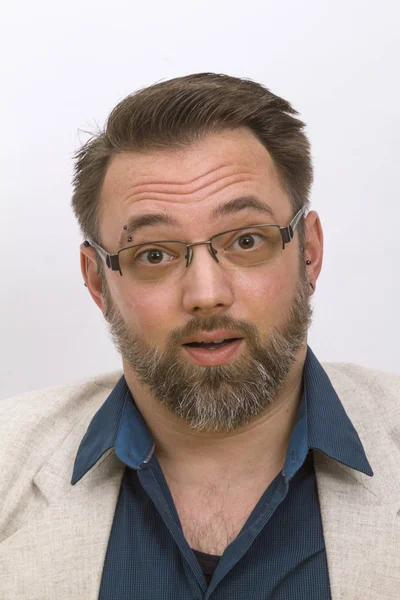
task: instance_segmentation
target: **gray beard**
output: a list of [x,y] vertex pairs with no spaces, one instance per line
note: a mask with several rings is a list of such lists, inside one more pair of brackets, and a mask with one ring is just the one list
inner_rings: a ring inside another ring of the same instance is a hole
[[[140,382],[148,386],[154,399],[166,407],[172,413],[185,421],[190,428],[197,431],[218,432],[228,432],[241,428],[263,413],[267,406],[274,400],[297,358],[297,353],[304,344],[312,316],[307,275],[303,269],[293,303],[284,325],[271,331],[266,341],[262,344],[256,327],[250,323],[236,320],[224,314],[192,319],[182,330],[171,332],[167,339],[165,353],[148,344],[132,332],[113,304],[106,283],[103,279],[103,292],[106,305],[106,317],[113,342],[124,360],[132,368]],[[210,366],[200,366],[182,358],[182,341],[201,331],[210,331],[216,329],[223,329],[239,332],[245,340],[246,346],[238,358],[227,364]]]

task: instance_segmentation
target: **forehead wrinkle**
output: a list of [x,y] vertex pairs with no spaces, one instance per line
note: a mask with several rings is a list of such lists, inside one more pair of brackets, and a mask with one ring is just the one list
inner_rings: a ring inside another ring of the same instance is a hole
[[[217,182],[213,182],[207,185],[191,191],[189,193],[182,190],[174,192],[168,191],[158,191],[154,190],[137,192],[135,199],[135,201],[152,200],[158,200],[168,202],[175,202],[176,199],[180,197],[184,197],[189,200],[190,196],[200,191],[202,192],[201,197],[191,201],[194,203],[202,200],[205,195],[211,195],[219,192],[223,189],[226,189],[232,185],[249,182],[252,178],[240,176],[235,176],[234,178],[228,177],[223,178]],[[225,179],[231,179],[227,183]],[[209,187],[214,188],[210,191]],[[168,197],[173,196],[173,199]]]
[[[243,169],[243,165],[237,164],[231,165],[221,165],[193,178],[186,181],[174,181],[172,180],[165,183],[169,184],[179,186],[189,185],[199,180],[199,179],[207,177],[217,172],[225,169],[229,169],[233,171],[240,171]],[[144,180],[143,184],[147,184],[145,180],[150,179],[154,179],[156,175],[140,175],[135,178],[139,181],[139,185],[141,185],[141,180]]]
[[[150,182],[143,184],[143,183],[134,185],[131,189],[133,195],[148,192],[149,188],[151,193],[185,195],[189,195],[208,188],[217,182],[221,182],[227,179],[242,177],[248,177],[249,179],[253,179],[255,175],[242,170],[235,173],[231,173],[226,175],[223,175],[208,182],[199,182],[202,177],[197,178],[191,182],[187,183],[158,182]],[[199,185],[193,185],[195,181]]]

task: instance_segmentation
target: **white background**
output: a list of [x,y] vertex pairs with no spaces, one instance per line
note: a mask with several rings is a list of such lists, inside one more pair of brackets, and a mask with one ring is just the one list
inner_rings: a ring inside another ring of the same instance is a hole
[[319,212],[325,232],[325,261],[314,299],[315,315],[308,342],[321,361],[353,362],[380,370],[400,372],[398,341],[400,337],[399,228],[400,48],[398,0],[369,2],[359,0],[265,1],[137,1],[71,0],[67,2],[3,0],[1,20],[1,103],[0,320],[0,397],[41,387],[67,382],[120,367],[120,360],[111,343],[103,319],[83,285],[79,267],[80,235],[70,207],[73,151],[87,138],[77,130],[93,129],[97,123],[102,125],[113,106],[128,93],[153,82],[194,72],[211,71],[255,79],[290,101],[306,121],[316,168],[311,207]]

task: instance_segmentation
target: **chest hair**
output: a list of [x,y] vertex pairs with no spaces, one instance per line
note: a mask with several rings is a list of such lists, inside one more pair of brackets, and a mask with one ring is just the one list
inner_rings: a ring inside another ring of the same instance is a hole
[[265,488],[261,490],[256,488],[247,489],[243,495],[243,490],[234,492],[231,488],[222,490],[219,486],[208,484],[206,488],[200,491],[190,490],[183,491],[175,489],[170,489],[186,540],[191,548],[203,552],[216,555],[222,555],[228,545],[237,537],[261,496]]

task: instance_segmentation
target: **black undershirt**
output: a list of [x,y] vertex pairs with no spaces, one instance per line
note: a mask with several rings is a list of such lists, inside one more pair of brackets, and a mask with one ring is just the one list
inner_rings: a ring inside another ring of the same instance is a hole
[[208,586],[211,580],[211,579],[221,557],[222,556],[213,555],[205,553],[195,550],[193,551],[201,567]]

